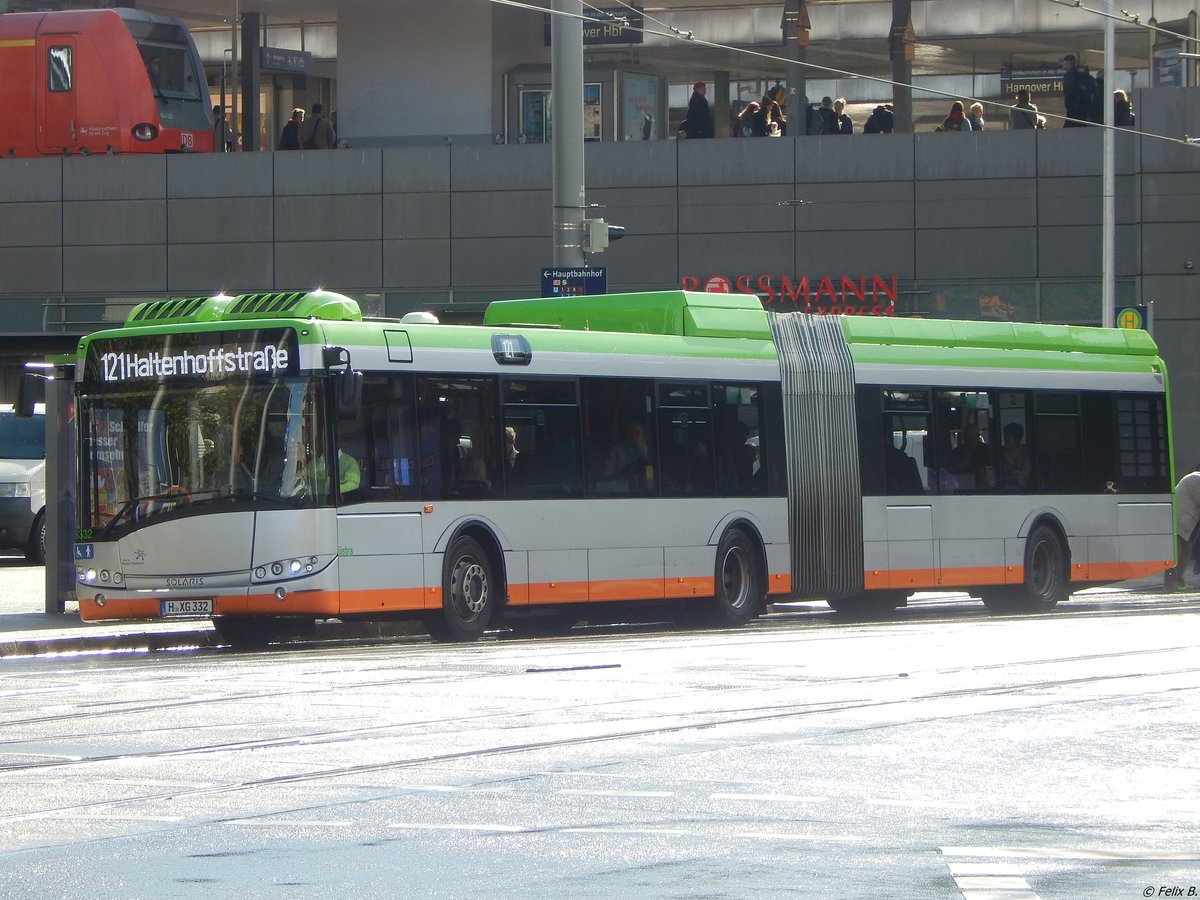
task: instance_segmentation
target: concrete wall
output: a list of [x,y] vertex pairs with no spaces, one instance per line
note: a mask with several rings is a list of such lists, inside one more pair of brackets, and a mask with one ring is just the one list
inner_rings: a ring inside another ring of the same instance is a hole
[[[0,315],[9,334],[80,333],[121,318],[130,303],[149,297],[325,286],[358,296],[381,311],[538,293],[540,268],[551,263],[551,147],[479,145],[352,149],[315,152],[0,161]],[[610,291],[678,286],[681,278],[750,273],[801,276],[880,273],[917,286],[933,283],[1053,285],[1063,281],[1095,281],[1100,273],[1101,135],[1099,129],[597,144],[586,147],[588,199],[607,221],[627,226],[627,237],[593,262],[607,266]],[[1200,147],[1122,133],[1117,143],[1117,274],[1143,302],[1154,300],[1155,334],[1171,367],[1181,455],[1200,459],[1200,417],[1191,398],[1200,387],[1200,355],[1195,353],[1200,306],[1200,217],[1194,195],[1200,187]],[[1200,98],[1196,90],[1143,91],[1136,99],[1140,128],[1161,135],[1200,134]]]

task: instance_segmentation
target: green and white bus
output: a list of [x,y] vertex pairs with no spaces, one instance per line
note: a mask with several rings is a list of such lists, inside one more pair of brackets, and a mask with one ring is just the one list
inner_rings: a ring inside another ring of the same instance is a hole
[[467,641],[492,628],[541,629],[628,612],[633,601],[742,625],[773,601],[824,599],[837,611],[889,611],[918,589],[968,589],[995,610],[1044,610],[1084,586],[1149,575],[1171,566],[1174,551],[1166,371],[1148,334],[1138,331],[1046,325],[767,313],[755,297],[675,291],[493,302],[479,326],[439,324],[429,313],[372,320],[345,296],[322,291],[172,299],[140,304],[122,326],[81,340],[76,378],[80,473],[76,554],[80,612],[84,620],[210,616],[224,641],[249,645],[311,629],[316,620],[422,616],[436,636]]

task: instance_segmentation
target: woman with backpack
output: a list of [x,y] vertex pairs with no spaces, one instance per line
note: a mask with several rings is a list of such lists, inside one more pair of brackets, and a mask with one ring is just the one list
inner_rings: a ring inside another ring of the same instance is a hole
[[965,114],[964,106],[962,102],[956,100],[952,105],[950,113],[937,130],[946,132],[953,131],[968,132],[972,131],[972,126]]

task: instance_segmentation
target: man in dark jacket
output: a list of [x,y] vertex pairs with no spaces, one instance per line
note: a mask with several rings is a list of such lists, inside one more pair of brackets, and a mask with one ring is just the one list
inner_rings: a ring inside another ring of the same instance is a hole
[[1086,69],[1081,69],[1077,66],[1075,55],[1067,54],[1061,60],[1063,71],[1063,91],[1064,103],[1068,119],[1062,127],[1085,127],[1092,119],[1096,93],[1096,81]]
[[687,114],[680,127],[680,135],[688,139],[705,138],[712,138],[714,134],[714,127],[712,114],[705,96],[706,92],[706,83],[697,81],[693,86],[693,93],[689,101]]
[[881,105],[874,109],[864,126],[864,134],[887,133],[892,133],[894,129],[894,113],[891,104]]

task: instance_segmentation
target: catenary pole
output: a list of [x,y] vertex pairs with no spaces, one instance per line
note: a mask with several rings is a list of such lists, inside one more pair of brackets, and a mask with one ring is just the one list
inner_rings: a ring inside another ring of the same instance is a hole
[[1114,155],[1115,147],[1115,105],[1113,101],[1115,36],[1114,25],[1114,0],[1106,0],[1106,13],[1104,31],[1104,77],[1101,101],[1103,113],[1103,181],[1102,238],[1102,299],[1101,326],[1106,327],[1115,325],[1115,192]]
[[583,45],[582,0],[552,0],[551,32],[552,88],[551,95],[553,162],[553,262],[555,266],[582,267],[585,261],[582,243],[585,206],[583,122]]

